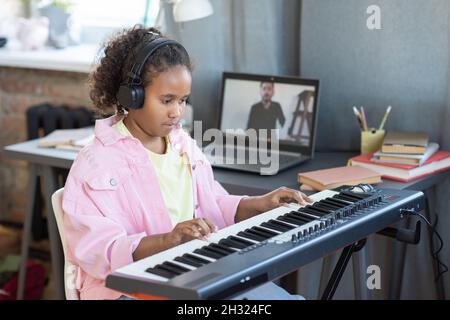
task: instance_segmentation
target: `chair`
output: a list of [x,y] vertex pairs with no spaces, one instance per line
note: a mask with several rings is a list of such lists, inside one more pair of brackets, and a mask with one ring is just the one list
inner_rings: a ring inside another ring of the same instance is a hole
[[64,230],[63,219],[62,199],[64,188],[61,188],[54,193],[51,198],[53,210],[59,233],[64,254],[64,274],[65,294],[67,300],[79,300],[79,296],[78,291],[76,288],[76,276],[77,266],[73,264],[67,260],[67,247]]

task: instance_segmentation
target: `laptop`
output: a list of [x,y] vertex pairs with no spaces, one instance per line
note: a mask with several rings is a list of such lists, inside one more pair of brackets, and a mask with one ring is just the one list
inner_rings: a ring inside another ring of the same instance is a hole
[[218,129],[210,129],[205,132],[203,138],[203,143],[211,142],[204,147],[203,151],[213,167],[257,173],[261,175],[274,175],[281,171],[309,160],[313,157],[315,141],[318,110],[319,81],[312,79],[304,79],[296,77],[282,77],[278,76],[223,72],[222,91]]

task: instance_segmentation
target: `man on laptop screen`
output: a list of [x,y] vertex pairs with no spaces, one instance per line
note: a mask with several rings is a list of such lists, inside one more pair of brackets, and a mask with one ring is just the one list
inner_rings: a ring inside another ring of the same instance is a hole
[[[262,174],[274,174],[279,171],[310,159],[313,155],[315,131],[317,115],[317,101],[319,85],[319,80],[304,79],[293,77],[283,77],[234,73],[223,73],[223,80],[219,130],[227,140],[217,139],[212,145],[218,141],[224,144],[223,148],[224,154],[216,152],[210,155],[209,159],[213,166],[246,171],[255,172]],[[262,173],[261,166],[264,159],[264,153],[270,156],[271,161],[277,160],[277,165],[267,173]],[[257,148],[258,160],[254,162],[249,161],[248,152],[252,150],[252,146]],[[235,149],[246,149],[245,161],[236,155]],[[205,149],[206,154],[211,149],[211,145]],[[238,141],[245,141],[244,145]],[[232,135],[232,139],[227,138]]]

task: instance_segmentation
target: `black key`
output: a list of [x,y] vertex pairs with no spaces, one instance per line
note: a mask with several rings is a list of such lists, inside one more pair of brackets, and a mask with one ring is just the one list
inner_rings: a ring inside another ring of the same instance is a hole
[[306,223],[310,222],[314,220],[316,220],[317,219],[313,217],[300,212],[293,212],[289,213],[291,214],[297,218],[298,219],[300,219]]
[[341,207],[331,203],[328,203],[324,201],[325,202],[317,202],[314,204],[316,204],[320,207],[324,207],[322,208],[326,209],[334,211],[340,209]]
[[215,248],[211,247],[208,245],[209,246],[205,246],[200,249],[202,249],[207,251],[216,253],[217,254],[222,256],[220,257],[223,257],[229,254],[229,253],[220,249]]
[[344,195],[338,194],[339,195],[334,195],[333,197],[347,201],[352,202],[357,202],[359,199],[350,198],[350,197]]
[[296,214],[304,219],[309,222],[318,219],[314,217],[313,217],[308,214],[306,214],[303,212],[296,212]]
[[276,219],[287,222],[295,225],[300,226],[304,224],[303,222],[295,219],[284,216],[281,216]]
[[198,263],[204,264],[208,264],[212,261],[207,260],[191,254],[189,253],[187,253],[182,256],[182,257],[187,258],[194,261]]
[[293,226],[282,222],[274,219],[272,219],[267,222],[272,223],[274,223],[272,224],[278,225],[282,227],[288,228],[288,230],[294,229],[295,227]]
[[333,198],[327,198],[326,201],[331,203],[335,203],[337,205],[342,205],[340,206],[345,207],[349,205],[347,202],[337,199]]
[[221,244],[225,246],[231,247],[232,248],[243,249],[249,246],[249,245],[244,244],[237,242],[233,240],[227,239],[221,239],[219,242],[219,244]]
[[319,211],[320,212],[326,214],[333,212],[335,209],[328,207],[320,203],[316,202],[311,207],[307,208],[307,209]]
[[289,214],[285,214],[284,216],[295,219],[303,223],[304,224],[305,224],[312,220],[310,220],[301,215],[297,213],[298,214],[292,213],[287,213]]
[[316,209],[305,209],[305,212],[303,209],[299,209],[297,212],[297,214],[303,217],[305,217],[305,219],[314,220],[321,217],[325,215],[324,213],[320,213],[314,212],[314,213],[312,212]]
[[248,233],[244,231],[242,231],[237,234],[237,235],[245,238],[251,239],[256,241],[261,242],[265,240],[265,238],[254,234]]
[[244,239],[239,238],[234,236],[230,236],[226,239],[229,239],[240,243],[245,244],[248,246],[250,246],[254,244],[253,242],[248,241]]
[[314,216],[318,218],[330,213],[331,212],[327,211],[318,208],[316,209],[312,207],[303,207],[305,208],[300,208],[296,211],[303,213],[307,213]]
[[269,222],[265,222],[261,224],[261,226],[272,229],[277,231],[284,232],[291,230],[283,226],[279,226],[275,224]]
[[232,253],[236,252],[236,250],[234,249],[232,249],[227,246],[219,244],[213,243],[212,242],[209,246],[223,250],[231,254]]
[[246,228],[245,232],[259,236],[265,239],[267,239],[271,237],[271,236],[256,230],[250,229],[251,228],[247,229]]
[[346,199],[342,196],[336,195],[334,195],[331,199],[337,200],[343,202],[347,203],[347,205],[349,205],[353,203],[355,201]]
[[165,278],[170,279],[176,276],[177,275],[173,273],[165,270],[163,269],[148,268],[147,270],[146,268],[146,272],[154,274]]
[[184,272],[181,272],[176,269],[166,265],[160,264],[159,264],[155,266],[155,269],[162,269],[167,271],[170,272],[174,273],[175,275],[179,275],[183,273]]
[[264,232],[269,235],[274,236],[278,235],[278,233],[262,228],[258,226],[256,226],[251,229],[253,229],[258,230],[262,232]]
[[216,253],[201,249],[197,249],[193,251],[194,253],[205,256],[215,259],[219,259],[223,256]]
[[178,272],[184,273],[190,271],[190,269],[184,267],[173,263],[174,262],[167,261],[162,263],[164,264],[163,265],[174,268],[174,269],[180,271]]
[[199,263],[185,257],[179,256],[180,257],[177,257],[173,260],[180,262],[197,268],[202,266],[204,264]]

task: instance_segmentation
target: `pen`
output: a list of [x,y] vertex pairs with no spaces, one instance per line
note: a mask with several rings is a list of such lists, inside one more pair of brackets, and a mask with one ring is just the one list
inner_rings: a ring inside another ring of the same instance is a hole
[[361,111],[360,111],[362,122],[364,132],[365,131],[368,129],[367,125],[367,121],[363,107],[362,105],[360,108]]
[[380,124],[379,129],[380,131],[383,127],[391,110],[391,106],[388,106],[388,107],[382,119],[382,122]]
[[361,116],[359,112],[355,106],[353,106],[353,111],[359,123],[359,125],[361,129],[362,131],[363,129],[363,124],[362,126]]

